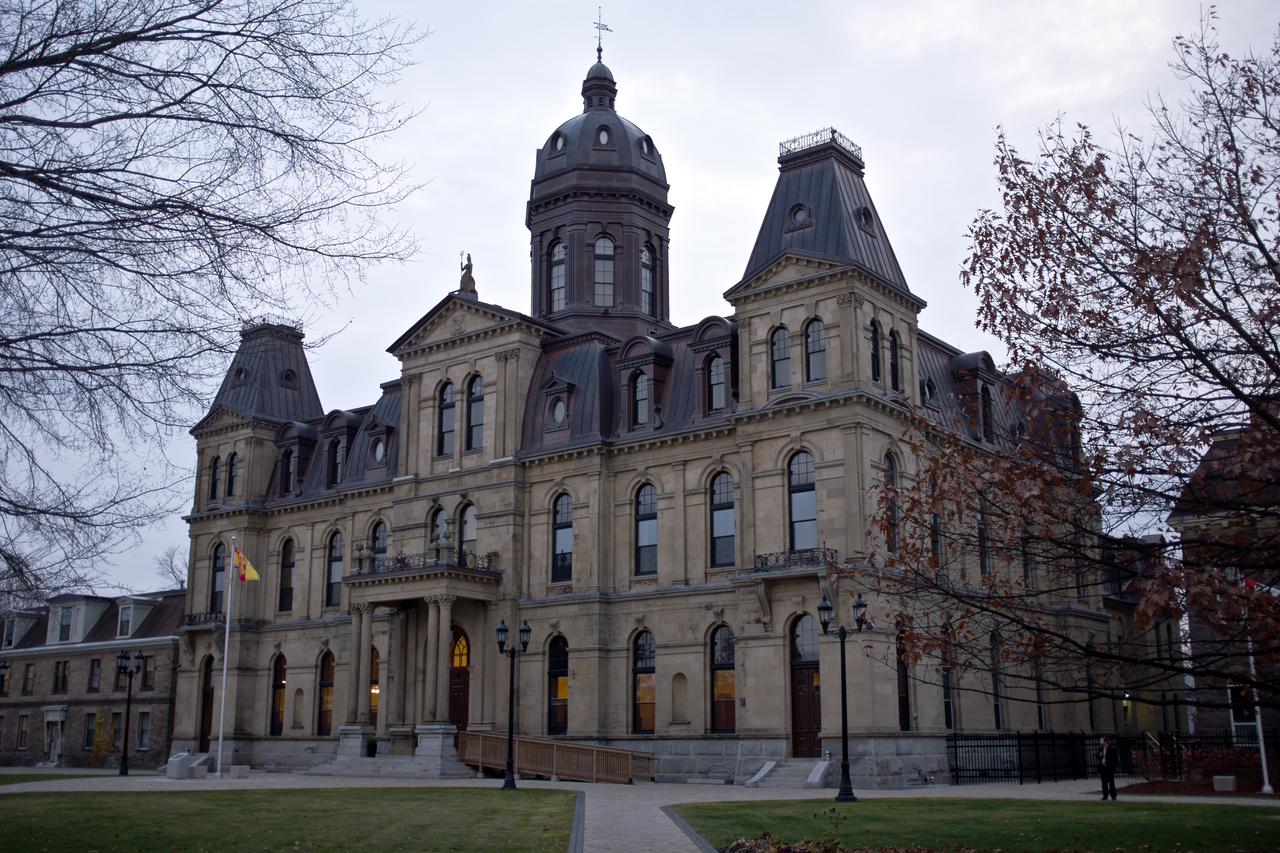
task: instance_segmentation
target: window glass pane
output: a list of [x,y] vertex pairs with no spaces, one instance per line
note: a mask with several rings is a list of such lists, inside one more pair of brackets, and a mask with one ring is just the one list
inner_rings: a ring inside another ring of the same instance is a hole
[[720,357],[716,356],[709,361],[709,411],[719,411],[725,408],[724,362]]
[[806,381],[818,381],[826,378],[825,338],[824,326],[820,320],[813,320],[806,328]]
[[566,299],[565,292],[565,248],[563,243],[557,243],[553,249],[551,263],[551,311],[561,311],[565,306]]
[[771,351],[772,369],[771,382],[773,388],[791,387],[790,346],[789,334],[785,328],[780,328],[773,333],[771,340]]
[[732,477],[726,473],[720,473],[712,480],[712,504],[717,505],[732,504],[734,499]]
[[815,482],[813,457],[807,452],[802,451],[792,457],[789,466],[789,484],[791,488],[795,488],[813,484]]
[[712,667],[733,667],[735,662],[735,638],[731,630],[726,626],[722,626],[714,632],[712,644]]
[[595,305],[599,307],[614,307],[614,243],[608,238],[602,236],[596,240],[594,247],[594,296]]
[[713,676],[713,697],[714,701],[732,700],[736,699],[735,680],[735,671],[731,669],[714,671]]
[[647,376],[643,374],[638,374],[634,377],[632,386],[633,394],[633,407],[632,416],[633,426],[640,426],[648,424],[649,400]]
[[809,662],[818,660],[818,629],[816,620],[811,615],[805,614],[798,619],[793,627],[792,638],[792,662]]
[[437,451],[437,455],[443,456],[452,455],[454,451],[455,411],[456,401],[453,387],[451,383],[445,385],[440,394]]
[[712,533],[713,537],[732,537],[734,534],[734,509],[717,510],[712,513]]

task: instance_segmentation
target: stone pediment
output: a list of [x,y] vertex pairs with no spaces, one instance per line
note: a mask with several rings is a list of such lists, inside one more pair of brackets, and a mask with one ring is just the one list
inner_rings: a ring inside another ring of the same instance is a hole
[[785,253],[751,279],[742,281],[724,293],[725,298],[731,302],[756,291],[765,290],[777,285],[821,276],[826,273],[847,267],[849,265],[833,261],[806,257],[798,254]]
[[397,356],[410,351],[448,342],[509,324],[526,323],[544,330],[550,328],[522,314],[491,304],[451,294],[409,328],[387,351]]
[[221,428],[246,425],[251,423],[251,419],[242,414],[224,406],[218,406],[192,428],[191,434],[197,435]]

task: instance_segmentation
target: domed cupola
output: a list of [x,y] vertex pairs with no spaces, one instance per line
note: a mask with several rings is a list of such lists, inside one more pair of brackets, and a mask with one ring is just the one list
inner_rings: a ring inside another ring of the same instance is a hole
[[532,313],[570,331],[602,330],[621,339],[656,328],[670,329],[667,268],[668,225],[673,209],[667,201],[668,186],[661,156],[651,136],[616,112],[617,83],[610,69],[599,60],[588,71],[582,84],[583,112],[559,125],[538,150],[527,215],[532,245]]

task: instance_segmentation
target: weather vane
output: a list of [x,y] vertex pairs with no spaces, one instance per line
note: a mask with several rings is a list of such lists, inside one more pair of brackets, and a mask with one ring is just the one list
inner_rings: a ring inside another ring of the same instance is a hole
[[597,61],[602,63],[602,36],[603,32],[612,32],[608,25],[602,24],[602,14],[601,7],[598,7],[598,21],[593,25],[597,30]]

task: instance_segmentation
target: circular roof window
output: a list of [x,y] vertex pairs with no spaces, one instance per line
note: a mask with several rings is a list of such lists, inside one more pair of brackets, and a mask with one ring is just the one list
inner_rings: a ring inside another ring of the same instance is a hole
[[652,147],[648,138],[647,137],[641,140],[641,147],[642,151],[645,155],[649,155],[652,151]]
[[383,462],[385,457],[385,443],[381,440],[377,440],[374,445],[373,454],[375,461],[379,463]]
[[787,215],[787,227],[791,229],[799,228],[808,226],[812,224],[812,212],[806,204],[802,203],[797,203],[790,208]]
[[600,128],[598,135],[598,141],[600,145],[608,145],[610,141],[610,136],[607,128]]
[[554,147],[556,151],[563,151],[565,146],[565,138],[561,135],[557,135],[554,141]]
[[557,425],[562,425],[567,415],[567,408],[564,400],[560,398],[556,398],[553,403],[551,415],[553,422]]

